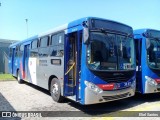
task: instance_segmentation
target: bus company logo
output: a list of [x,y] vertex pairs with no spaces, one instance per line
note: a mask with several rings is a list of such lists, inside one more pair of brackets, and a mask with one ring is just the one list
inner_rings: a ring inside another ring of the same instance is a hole
[[100,84],[97,86],[104,90],[113,90],[114,88],[114,83],[109,83],[111,84]]
[[121,73],[113,73],[113,76],[123,76],[125,74]]
[[2,112],[2,117],[12,117],[11,114],[11,112]]
[[105,84],[107,85],[103,85],[101,86],[105,88],[110,87],[114,87],[114,84]]

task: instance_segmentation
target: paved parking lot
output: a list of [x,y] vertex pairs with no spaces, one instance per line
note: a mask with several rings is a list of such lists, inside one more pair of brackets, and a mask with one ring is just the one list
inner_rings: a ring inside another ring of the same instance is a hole
[[[5,81],[1,82],[0,83],[0,111],[51,111],[47,113],[52,114],[59,114],[55,116],[57,117],[61,116],[63,117],[67,116],[72,117],[76,116],[81,117],[87,117],[84,119],[99,119],[103,117],[108,116],[113,119],[112,116],[114,117],[123,116],[127,114],[129,116],[134,116],[135,112],[126,112],[129,111],[138,111],[140,112],[147,111],[151,114],[153,110],[155,113],[160,110],[160,94],[156,94],[142,95],[138,94],[134,97],[116,101],[100,104],[85,106],[79,105],[79,104],[69,100],[66,100],[62,103],[57,103],[53,101],[48,91],[45,90],[41,88],[28,83],[18,84],[17,81],[9,81],[3,82]],[[69,118],[72,119],[78,119],[76,118]],[[70,112],[64,112],[66,111],[72,111]],[[119,119],[123,119],[122,117]],[[158,119],[158,117],[155,118]],[[95,110],[97,111],[92,111]],[[52,112],[55,111],[57,112]],[[160,111],[159,113],[160,116]],[[152,117],[148,118],[149,119]],[[82,118],[77,118],[80,119]]]

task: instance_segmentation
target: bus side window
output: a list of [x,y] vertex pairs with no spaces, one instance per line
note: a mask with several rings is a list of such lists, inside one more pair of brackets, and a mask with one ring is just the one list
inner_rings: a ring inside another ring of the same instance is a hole
[[37,57],[38,55],[38,39],[34,40],[33,40],[31,44],[31,51],[30,56],[33,57]]
[[49,38],[49,36],[44,36],[46,37],[42,37],[40,40],[39,49],[39,56],[42,57],[47,57],[48,55],[49,50],[48,52]]
[[57,47],[55,43],[57,37],[56,33],[54,36],[53,34],[51,38],[50,51],[50,56],[56,56],[57,53],[56,48]]
[[56,56],[60,57],[63,56],[64,52],[64,33],[63,32],[56,34],[52,35],[51,39],[50,50],[50,56]]
[[155,62],[156,57],[154,49],[154,44],[152,42],[148,50],[149,56],[149,62]]
[[57,36],[58,40],[58,44],[57,55],[59,56],[63,56],[64,52],[64,33],[59,33]]

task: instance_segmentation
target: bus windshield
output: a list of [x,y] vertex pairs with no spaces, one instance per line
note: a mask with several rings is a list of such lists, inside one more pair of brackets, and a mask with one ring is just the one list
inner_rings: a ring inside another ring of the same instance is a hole
[[87,54],[87,59],[88,67],[93,70],[100,70],[104,71],[113,70],[132,70],[136,67],[135,66],[134,47],[133,38],[132,38],[125,36],[108,33],[96,32],[91,32],[90,35],[90,44],[88,45]]
[[156,39],[154,39],[148,38],[147,41],[148,42],[147,49],[147,58],[149,67],[153,68],[154,69],[159,69],[160,67],[160,41]]

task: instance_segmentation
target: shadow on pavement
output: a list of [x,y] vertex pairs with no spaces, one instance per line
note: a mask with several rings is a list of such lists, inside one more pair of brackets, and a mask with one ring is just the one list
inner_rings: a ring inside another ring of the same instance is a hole
[[14,108],[6,98],[0,93],[0,120],[21,120],[21,118],[20,117],[16,117],[14,118],[10,116],[12,116],[12,112],[16,112],[16,110]]
[[[80,117],[82,116],[89,117],[93,116],[92,117],[106,116],[107,114],[114,113],[116,114],[116,112],[123,111],[130,108],[135,107],[139,105],[144,104],[146,102],[155,102],[160,100],[160,93],[150,94],[146,94],[144,95],[137,93],[136,92],[135,96],[128,98],[120,100],[119,100],[103,103],[91,105],[80,105],[80,104],[70,100],[66,99],[65,99],[63,103],[66,103],[71,106],[79,110],[78,112],[76,111],[67,111],[69,112],[64,111],[57,111],[57,114],[60,112],[59,114],[64,117],[67,116],[76,116]],[[49,91],[48,91],[44,89],[29,83],[24,82],[24,84],[28,85],[48,95],[50,95]],[[78,115],[75,115],[76,114]]]
[[[126,111],[125,110],[130,108],[138,106],[147,102],[149,103],[150,102],[155,102],[160,100],[160,93],[152,94],[148,94],[144,95],[137,93],[136,94],[136,95],[132,97],[120,100],[119,100],[103,103],[93,105],[89,105],[85,106],[77,104],[78,103],[70,102],[69,104],[74,107],[85,113],[83,114],[88,114],[88,115],[93,117],[94,115],[94,117],[99,116],[104,116],[108,115],[107,116],[113,113],[116,114],[121,111],[124,111],[124,115]],[[131,112],[130,110],[129,112]]]

